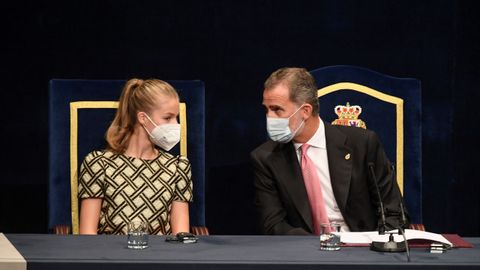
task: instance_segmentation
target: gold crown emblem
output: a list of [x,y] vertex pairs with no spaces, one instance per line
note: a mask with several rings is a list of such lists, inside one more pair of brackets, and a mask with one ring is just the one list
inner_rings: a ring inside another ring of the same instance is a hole
[[351,106],[348,101],[345,106],[343,105],[338,105],[334,108],[335,114],[337,114],[338,118],[331,123],[334,125],[338,125],[351,126],[360,127],[366,129],[366,125],[365,122],[358,118],[361,113],[362,113],[362,109],[360,106],[356,105]]

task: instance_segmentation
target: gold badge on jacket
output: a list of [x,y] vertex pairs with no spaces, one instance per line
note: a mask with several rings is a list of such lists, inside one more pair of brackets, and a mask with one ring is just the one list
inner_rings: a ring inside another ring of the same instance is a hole
[[338,117],[339,118],[335,120],[331,123],[334,125],[352,126],[361,128],[366,129],[366,125],[365,122],[358,118],[361,113],[362,113],[362,109],[360,106],[356,105],[350,106],[349,102],[347,102],[345,106],[343,105],[337,105],[334,109],[334,110]]

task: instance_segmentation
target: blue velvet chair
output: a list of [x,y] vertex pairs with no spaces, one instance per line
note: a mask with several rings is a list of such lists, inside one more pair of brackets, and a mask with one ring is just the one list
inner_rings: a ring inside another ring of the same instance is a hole
[[389,159],[396,167],[396,179],[403,194],[406,206],[413,224],[412,228],[423,229],[422,220],[422,170],[421,117],[421,85],[419,80],[407,78],[396,78],[363,68],[352,66],[329,66],[311,71],[319,88],[318,93],[320,108],[320,115],[323,120],[335,124],[356,126],[360,128],[367,128],[375,131],[381,140]]
[[[77,235],[79,228],[79,203],[77,198],[78,186],[77,171],[85,156],[94,149],[102,149],[106,148],[105,133],[113,118],[117,107],[120,94],[125,81],[121,80],[67,80],[55,79],[50,81],[49,90],[49,186],[49,228],[55,232],[63,234],[72,232]],[[190,222],[192,226],[192,232],[196,234],[209,234],[205,224],[205,200],[204,196],[205,174],[205,101],[204,84],[200,81],[168,81],[178,91],[180,98],[180,109],[181,141],[172,151],[176,154],[180,153],[188,157],[192,166],[192,177],[194,184],[194,202],[190,204]]]

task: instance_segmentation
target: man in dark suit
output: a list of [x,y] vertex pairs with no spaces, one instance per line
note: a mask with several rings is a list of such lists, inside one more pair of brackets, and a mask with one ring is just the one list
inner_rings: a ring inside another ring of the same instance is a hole
[[[267,130],[271,139],[254,150],[251,155],[255,173],[256,204],[264,234],[307,234],[318,233],[318,225],[321,220],[340,223],[342,231],[375,231],[381,223],[378,197],[373,179],[369,172],[371,166],[374,171],[387,215],[387,229],[393,229],[401,223],[399,218],[401,197],[390,164],[375,132],[354,127],[334,126],[322,121],[318,113],[317,87],[314,78],[303,68],[283,68],[272,73],[265,83],[263,95],[263,104],[266,108]],[[320,185],[313,186],[316,190],[312,192],[312,184],[304,182],[305,175],[304,158],[309,158],[312,164],[310,172],[315,171]],[[322,199],[321,207],[311,200],[319,194]],[[303,148],[303,144],[308,144],[308,148]]]

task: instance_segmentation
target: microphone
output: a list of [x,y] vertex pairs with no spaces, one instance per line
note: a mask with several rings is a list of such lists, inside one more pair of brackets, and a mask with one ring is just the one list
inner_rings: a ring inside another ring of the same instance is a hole
[[[384,242],[372,241],[370,248],[371,250],[381,252],[405,252],[406,250],[405,243],[401,242],[398,243],[394,241],[393,233],[390,233],[388,242]],[[379,226],[379,235],[384,235],[385,233],[386,222],[385,215],[385,211],[381,194],[379,188],[376,176],[374,169],[375,165],[371,162],[369,162],[368,165],[372,178],[376,188],[378,198],[381,217],[381,223]]]
[[[399,189],[396,189],[400,199],[400,203],[399,203],[401,214],[402,223],[398,226],[399,233],[403,236],[407,257],[407,261],[409,262],[411,261],[410,256],[410,252],[404,229],[406,229],[407,223],[404,206],[403,203],[403,197]],[[394,164],[392,162],[391,166],[392,174],[392,180],[395,185],[397,184],[396,181],[396,172]]]
[[[400,200],[399,204],[400,208],[401,219],[402,223],[398,225],[403,229],[405,229],[407,224],[407,220],[404,208],[403,199],[403,197],[399,190],[397,188],[397,192],[399,196]],[[396,180],[396,174],[395,167],[392,163],[391,165],[392,175],[392,179],[396,185],[395,178]]]
[[405,214],[404,207],[403,202],[402,204],[403,199],[401,197],[400,205],[399,203],[400,207],[402,222],[402,224],[400,224],[400,227],[404,228],[406,226],[407,222]]
[[385,211],[382,198],[381,195],[374,170],[375,165],[371,162],[368,165],[370,172],[376,188],[376,191],[379,203],[379,208],[378,212],[380,212],[381,216],[381,221],[382,223],[378,225],[379,234],[384,236],[385,232],[386,224]]

